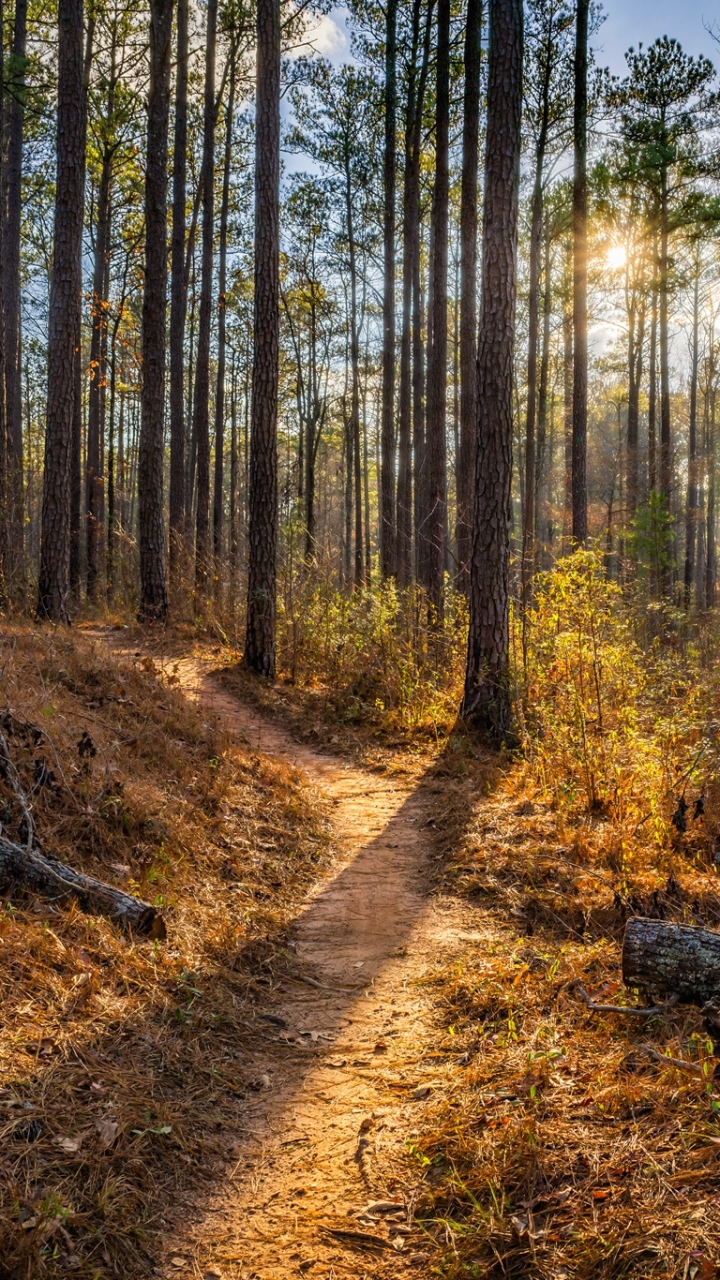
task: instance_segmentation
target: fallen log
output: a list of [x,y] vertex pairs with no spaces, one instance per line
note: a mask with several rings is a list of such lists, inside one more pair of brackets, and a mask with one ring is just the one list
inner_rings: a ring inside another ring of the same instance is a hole
[[683,1002],[701,1006],[720,996],[720,933],[693,926],[638,917],[628,920],[625,931],[622,958],[623,980],[626,986],[661,995],[673,995]]
[[0,882],[6,885],[16,882],[55,901],[73,897],[86,913],[107,916],[131,932],[155,939],[165,939],[166,928],[162,918],[153,907],[137,898],[92,877],[76,871],[65,864],[32,848],[23,848],[0,835]]

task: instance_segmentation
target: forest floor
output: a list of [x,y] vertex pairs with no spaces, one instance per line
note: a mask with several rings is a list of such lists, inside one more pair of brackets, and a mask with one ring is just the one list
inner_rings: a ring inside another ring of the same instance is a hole
[[374,1277],[428,1272],[438,1252],[436,1237],[422,1226],[422,1201],[428,1186],[427,1162],[413,1155],[428,1099],[452,1088],[453,1058],[439,1042],[446,1038],[438,1019],[433,977],[462,940],[480,942],[465,904],[433,894],[434,853],[428,830],[437,783],[432,770],[415,778],[382,776],[297,742],[286,729],[224,687],[207,659],[179,658],[168,664],[180,687],[252,749],[293,765],[330,807],[337,858],[291,926],[289,942],[299,964],[292,981],[278,977],[266,1003],[265,1016],[275,1019],[282,1048],[258,1050],[255,1067],[265,1086],[247,1107],[243,1128],[233,1140],[237,1158],[229,1172],[198,1205],[177,1204],[168,1219],[166,1276],[197,1275],[269,1280],[307,1275],[323,1280],[333,1276]]
[[[18,894],[0,912],[0,1277],[4,1280],[65,1276],[221,1280],[383,1280],[392,1275],[600,1280],[624,1276],[714,1280],[720,1257],[719,1023],[681,1005],[648,1019],[590,1011],[577,992],[580,982],[600,1003],[633,1004],[620,979],[620,942],[628,912],[718,926],[717,872],[702,850],[715,839],[715,810],[657,861],[629,871],[618,858],[618,833],[605,815],[562,812],[519,760],[486,757],[459,730],[405,735],[333,714],[329,691],[258,685],[239,670],[232,654],[178,631],[149,636],[131,628],[77,628],[71,635],[19,627],[2,637],[3,727],[32,802],[44,848],[155,901],[169,924],[167,943],[128,940],[111,923]],[[12,836],[16,818],[3,795],[2,829]]]

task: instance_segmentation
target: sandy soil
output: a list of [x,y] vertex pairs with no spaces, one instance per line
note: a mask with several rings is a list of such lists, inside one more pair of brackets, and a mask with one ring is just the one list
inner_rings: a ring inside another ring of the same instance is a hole
[[317,1280],[428,1274],[436,1245],[412,1220],[413,1207],[427,1174],[410,1149],[434,1093],[452,1088],[452,1068],[431,1058],[436,1037],[432,987],[423,981],[437,958],[446,959],[455,942],[471,940],[461,908],[431,894],[431,846],[426,826],[434,784],[428,780],[410,787],[310,750],[219,686],[208,664],[189,659],[172,664],[185,691],[258,751],[285,759],[302,771],[330,805],[340,854],[331,874],[319,883],[295,923],[292,941],[304,981],[285,980],[268,995],[269,1035],[255,1055],[258,1089],[246,1106],[244,1131],[228,1135],[228,1149],[234,1158],[231,1174],[217,1183],[213,1198],[179,1206],[167,1224],[167,1252],[159,1275],[229,1280],[277,1280],[305,1275]]

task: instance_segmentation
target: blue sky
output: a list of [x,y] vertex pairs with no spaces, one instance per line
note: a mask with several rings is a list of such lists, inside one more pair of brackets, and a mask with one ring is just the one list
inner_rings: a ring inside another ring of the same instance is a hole
[[[705,24],[720,23],[720,0],[713,6],[712,0],[623,0],[605,0],[606,18],[594,41],[598,63],[609,67],[614,74],[621,75],[625,72],[624,51],[641,41],[647,45],[664,33],[676,37],[687,51],[694,54],[704,53],[720,67],[720,49],[705,28]],[[351,57],[345,22],[347,10],[339,4],[318,24],[315,44],[319,51],[338,64]]]
[[706,30],[704,24],[720,23],[720,4],[713,4],[711,0],[624,0],[605,0],[606,18],[594,41],[597,61],[600,65],[607,65],[614,74],[625,74],[624,52],[628,47],[641,41],[647,45],[659,36],[665,34],[677,38],[687,52],[695,54],[704,53],[720,68],[720,50]]

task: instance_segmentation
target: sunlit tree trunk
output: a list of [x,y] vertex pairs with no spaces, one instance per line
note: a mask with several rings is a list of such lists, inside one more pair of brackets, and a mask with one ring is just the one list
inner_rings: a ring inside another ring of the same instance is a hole
[[651,319],[649,361],[648,418],[648,484],[650,493],[657,491],[658,478],[657,471],[657,443],[656,420],[657,390],[657,291],[653,290],[651,302]]
[[478,354],[478,426],[474,524],[469,596],[470,618],[466,675],[462,714],[479,732],[494,742],[504,741],[513,733],[509,674],[509,567],[513,430],[513,366],[516,295],[516,263],[523,73],[523,0],[492,0],[490,7],[487,128],[483,222],[483,269]]
[[589,0],[577,0],[576,23],[574,129],[573,225],[574,253],[573,327],[574,349],[573,394],[572,486],[572,534],[575,545],[584,545],[588,535],[587,512],[587,85]]

